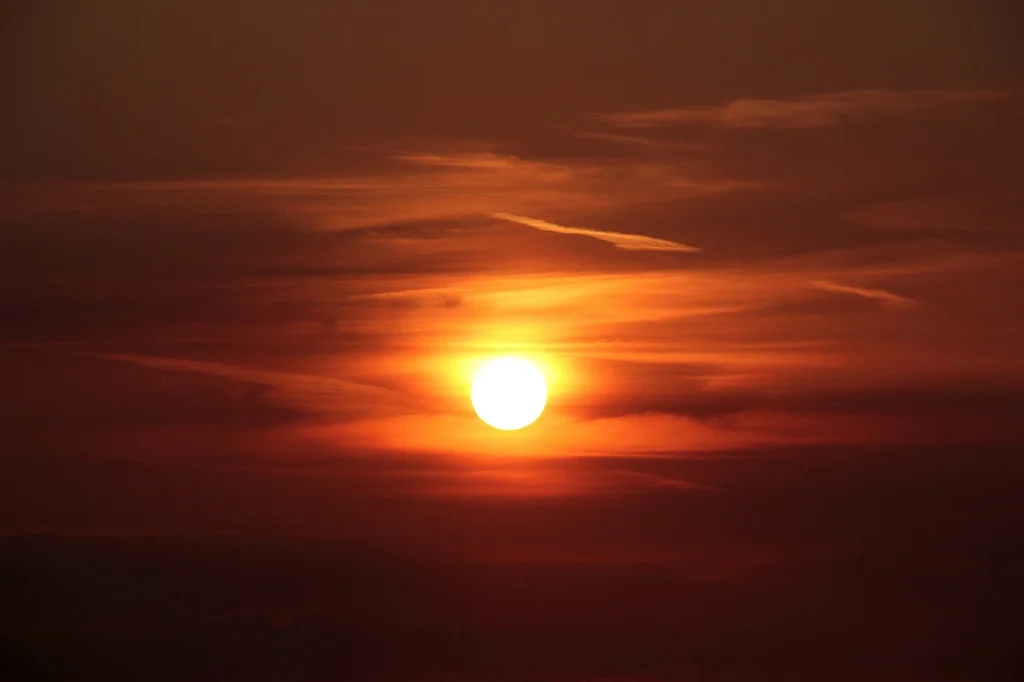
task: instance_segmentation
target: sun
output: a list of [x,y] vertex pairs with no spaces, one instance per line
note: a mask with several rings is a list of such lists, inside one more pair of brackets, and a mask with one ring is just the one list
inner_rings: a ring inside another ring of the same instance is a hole
[[536,365],[524,359],[516,357],[502,357],[488,362],[479,369],[472,383],[471,398],[473,408],[482,421],[497,429],[510,431],[524,428],[534,422],[544,410],[547,399],[547,386],[543,375]]

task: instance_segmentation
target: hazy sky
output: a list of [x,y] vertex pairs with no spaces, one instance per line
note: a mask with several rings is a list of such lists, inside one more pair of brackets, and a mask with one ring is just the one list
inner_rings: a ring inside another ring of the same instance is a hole
[[[405,528],[379,499],[599,498],[657,490],[703,495],[721,486],[692,475],[688,462],[811,446],[965,447],[1019,444],[1024,390],[1024,170],[1022,13],[1016,2],[851,0],[794,2],[637,0],[271,2],[79,0],[6,3],[3,12],[0,280],[0,364],[3,374],[5,526],[102,529],[264,527],[333,531],[295,503],[308,493],[272,491],[274,480],[304,480],[344,510],[338,533]],[[526,432],[500,435],[471,413],[467,385],[475,362],[509,351],[534,358],[550,376],[548,413]],[[260,495],[236,499],[233,483],[251,479]],[[268,522],[265,504],[289,509]]]

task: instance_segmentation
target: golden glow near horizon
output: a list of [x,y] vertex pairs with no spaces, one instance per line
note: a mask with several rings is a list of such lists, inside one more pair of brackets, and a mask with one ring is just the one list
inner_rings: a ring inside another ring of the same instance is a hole
[[528,360],[516,357],[504,357],[487,362],[476,373],[471,390],[471,400],[475,411],[482,421],[497,429],[509,431],[521,429],[533,423],[543,412],[547,399],[547,387],[545,379],[538,367]]

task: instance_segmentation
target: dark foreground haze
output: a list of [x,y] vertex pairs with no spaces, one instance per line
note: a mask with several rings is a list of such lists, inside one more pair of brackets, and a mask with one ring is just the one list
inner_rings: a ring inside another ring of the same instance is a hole
[[[1024,479],[1016,452],[797,452],[687,468],[704,481],[728,486],[727,492],[697,494],[673,491],[585,503],[542,502],[396,504],[395,512],[422,534],[393,548],[358,540],[188,535],[65,536],[44,532],[6,537],[0,543],[4,608],[2,646],[4,680],[151,680],[529,680],[1017,680],[1024,673],[1021,638],[1024,621],[1024,549],[1019,495]],[[293,483],[277,484],[274,491],[249,489],[249,504],[260,505],[260,496],[297,494]],[[325,502],[309,490],[305,511],[322,510]],[[913,473],[923,457],[933,464],[930,477]],[[183,494],[171,480],[162,489],[165,495]],[[279,509],[262,515],[284,521]]]

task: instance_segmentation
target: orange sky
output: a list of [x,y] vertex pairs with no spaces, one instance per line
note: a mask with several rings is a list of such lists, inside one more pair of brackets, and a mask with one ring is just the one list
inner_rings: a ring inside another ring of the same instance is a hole
[[[130,2],[98,1],[13,10],[15,68],[4,72],[15,99],[5,164],[2,353],[20,391],[3,399],[30,424],[56,419],[63,438],[136,445],[132,458],[166,457],[164,441],[186,451],[218,431],[239,449],[229,459],[284,463],[298,452],[342,464],[353,451],[451,464],[419,487],[387,473],[401,490],[553,493],[656,485],[625,470],[597,480],[513,476],[518,459],[693,457],[784,446],[922,443],[1005,443],[1020,438],[1008,416],[1024,395],[1020,166],[1024,142],[1018,49],[992,8],[928,9],[926,14],[852,2],[788,19],[742,0],[719,9],[652,1],[652,16],[600,2],[581,16],[564,2],[539,26],[534,3],[486,10],[456,2],[446,20],[410,3],[340,6],[312,2],[306,13],[265,5],[237,14],[229,1],[185,9],[140,9]],[[498,434],[476,421],[467,396],[473,366],[488,357],[511,352],[534,358],[548,374],[552,398],[540,422],[520,434]]]
[[[2,680],[522,682],[1007,682],[1024,679],[1024,164],[1024,1],[1005,0],[1,0],[0,5],[0,676]],[[501,355],[521,355],[540,365],[550,385],[546,412],[521,432],[493,430],[474,415],[469,392],[475,368]]]

